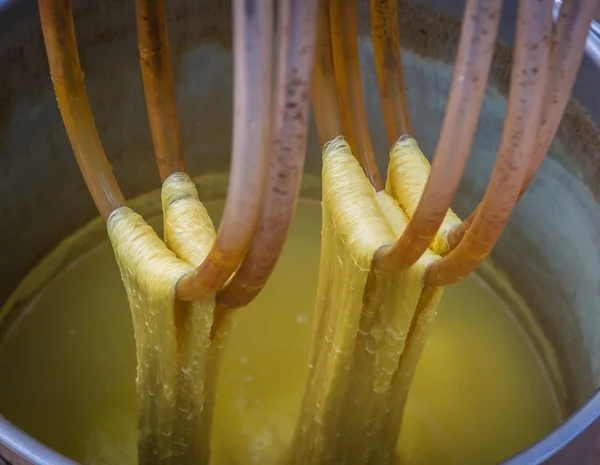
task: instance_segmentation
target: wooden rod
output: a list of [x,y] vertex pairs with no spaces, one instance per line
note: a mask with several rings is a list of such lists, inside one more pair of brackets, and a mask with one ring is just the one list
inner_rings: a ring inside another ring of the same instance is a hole
[[70,0],[38,0],[43,34],[48,57],[51,75],[58,104],[69,139],[79,166],[89,191],[102,217],[107,220],[112,211],[126,204],[101,143],[90,107],[84,82],[79,59]]

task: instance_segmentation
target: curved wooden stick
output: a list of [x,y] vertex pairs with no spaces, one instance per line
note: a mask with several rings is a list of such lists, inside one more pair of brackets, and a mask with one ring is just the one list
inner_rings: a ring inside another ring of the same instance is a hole
[[106,220],[112,211],[126,203],[120,190],[102,146],[89,104],[79,59],[70,0],[39,0],[39,5],[43,34],[49,61],[51,75],[57,100],[66,130],[77,161],[91,196],[102,217]]
[[500,16],[502,0],[469,0],[464,11],[458,54],[454,70],[453,78],[439,141],[436,150],[430,174],[418,205],[402,235],[393,246],[381,248],[375,256],[374,263],[379,269],[394,270],[408,267],[415,263],[428,247],[440,226],[458,188],[472,144],[487,83]]
[[371,0],[370,4],[372,36],[375,62],[382,108],[389,142],[391,147],[403,134],[413,135],[403,78],[398,27],[398,17],[397,0]]
[[366,175],[377,191],[383,190],[383,184],[375,160],[371,143],[362,90],[358,52],[357,21],[356,0],[331,0],[330,9],[331,29],[335,72],[344,133],[354,154],[361,165]]
[[316,50],[312,88],[312,104],[321,146],[343,134],[343,129],[336,85],[331,36],[330,13],[330,0],[318,0]]
[[566,0],[562,4],[553,37],[552,50],[549,67],[549,76],[546,85],[546,92],[541,124],[538,133],[537,142],[531,164],[527,172],[520,195],[522,196],[532,181],[545,156],[559,125],[566,107],[584,54],[586,41],[592,20],[598,8],[599,0]]
[[272,2],[261,0],[235,0],[233,5],[234,23],[234,98],[234,128],[232,158],[229,187],[225,208],[216,240],[204,262],[192,273],[180,279],[176,287],[177,298],[184,301],[197,300],[220,290],[241,262],[250,245],[258,218],[264,190],[267,168],[270,159],[271,95],[273,7]]
[[146,103],[156,157],[160,175],[162,181],[175,172],[184,172],[185,168],[176,107],[171,64],[169,54],[168,36],[166,21],[166,0],[136,0],[138,43]]
[[265,196],[253,240],[241,266],[229,283],[218,295],[218,304],[236,309],[245,306],[252,301],[265,285],[275,265],[283,247],[294,212],[299,190],[306,150],[311,82],[314,60],[317,0],[282,0],[278,5],[278,28],[277,43],[279,47],[278,65],[273,118],[273,158],[270,164]]
[[[558,128],[570,96],[579,68],[584,53],[586,40],[591,23],[599,4],[598,0],[575,0],[562,2],[560,11],[553,36],[550,62],[541,122],[536,146],[518,198],[522,197],[531,183],[547,152]],[[449,236],[450,247],[456,247],[474,220],[477,211],[474,211],[465,221],[452,230]]]
[[439,286],[453,283],[470,273],[488,254],[504,228],[516,203],[528,169],[531,163],[533,150],[535,146],[543,108],[545,85],[549,59],[549,41],[552,25],[552,0],[533,1],[519,1],[516,39],[507,116],[496,162],[486,194],[471,226],[458,246],[447,255],[430,266],[426,274],[426,284],[430,286]]

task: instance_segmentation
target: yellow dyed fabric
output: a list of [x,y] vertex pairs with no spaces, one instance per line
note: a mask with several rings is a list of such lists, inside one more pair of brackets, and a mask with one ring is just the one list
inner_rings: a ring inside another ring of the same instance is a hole
[[138,397],[138,463],[143,465],[156,464],[171,464],[208,463],[213,399],[206,380],[211,327],[213,322],[214,296],[189,304],[175,301],[175,287],[178,280],[193,269],[206,255],[214,239],[215,231],[206,211],[199,201],[195,187],[186,174],[175,174],[165,182],[162,195],[167,246],[140,216],[127,207],[120,208],[112,213],[107,223],[108,231],[128,297],[134,326],[138,367],[136,380]]
[[424,274],[427,266],[439,257],[429,250],[412,268],[397,272],[384,272],[372,269],[372,258],[380,247],[393,243],[407,225],[408,218],[396,200],[385,192],[375,193],[344,139],[338,138],[325,147],[323,157],[323,215],[321,259],[313,335],[309,364],[309,373],[300,415],[286,462],[294,464],[392,464],[396,462],[396,448],[404,406],[413,373],[424,343],[427,324],[434,314],[443,290],[424,288]]
[[[402,136],[391,149],[386,186],[386,192],[397,200],[399,204],[409,218],[414,214],[431,170],[430,164],[419,148],[415,139],[408,136]],[[449,232],[461,221],[457,215],[449,208],[442,224],[432,242],[431,249],[438,254],[445,254],[449,248],[447,237]]]

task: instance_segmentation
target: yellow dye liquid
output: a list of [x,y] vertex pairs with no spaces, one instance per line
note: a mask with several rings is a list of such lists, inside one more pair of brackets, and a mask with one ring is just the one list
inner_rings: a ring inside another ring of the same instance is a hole
[[[81,463],[133,465],[136,461],[135,349],[129,308],[111,247],[106,241],[74,261],[42,289],[4,333],[0,343],[0,413],[38,439]],[[503,302],[474,276],[446,289],[409,396],[398,450],[399,462],[404,465],[492,465],[511,456],[552,430],[562,419],[547,372],[532,343]],[[306,374],[319,261],[321,211],[319,201],[300,200],[282,257],[266,288],[248,308],[240,310],[222,368],[213,433],[212,463],[216,465],[275,464],[290,440],[299,409]],[[214,220],[220,216],[224,202],[217,201],[206,204]],[[149,223],[160,230],[161,220],[156,217]]]

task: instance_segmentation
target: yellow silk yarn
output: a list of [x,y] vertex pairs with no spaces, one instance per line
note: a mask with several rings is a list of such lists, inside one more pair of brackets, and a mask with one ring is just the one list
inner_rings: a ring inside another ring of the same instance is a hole
[[188,305],[175,300],[175,287],[178,280],[204,259],[215,238],[214,227],[205,209],[199,201],[196,189],[189,177],[182,173],[176,173],[165,181],[162,193],[163,210],[165,218],[165,243],[141,217],[126,206],[111,213],[107,223],[108,232],[128,298],[134,326],[138,364],[136,381],[138,400],[138,464],[161,464],[208,463],[213,399],[211,395],[213,391],[206,379],[211,329],[215,304],[214,295]]
[[[428,325],[435,314],[442,292],[442,288],[428,288],[423,285],[426,267],[440,256],[429,250],[410,268],[395,272],[383,272],[372,267],[373,256],[380,247],[393,243],[405,228],[414,209],[405,208],[419,199],[426,177],[420,182],[408,183],[413,172],[422,177],[426,167],[415,157],[395,157],[390,162],[392,169],[411,171],[398,174],[387,191],[376,193],[364,174],[345,140],[340,137],[327,144],[323,152],[323,216],[321,258],[311,353],[309,357],[309,372],[300,415],[285,462],[298,465],[337,464],[391,464],[396,462],[396,449],[404,407],[413,373],[425,342]],[[444,220],[444,227],[449,228],[456,217],[451,214]],[[440,235],[438,242],[442,244],[444,236]]]

